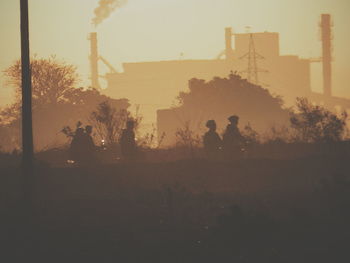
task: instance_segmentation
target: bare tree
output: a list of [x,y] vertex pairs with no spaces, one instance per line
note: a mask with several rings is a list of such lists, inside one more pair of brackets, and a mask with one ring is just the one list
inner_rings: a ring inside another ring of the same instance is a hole
[[117,143],[126,122],[129,117],[130,119],[130,113],[126,109],[122,109],[118,110],[112,106],[108,101],[106,101],[99,104],[96,111],[92,112],[90,117],[90,121],[95,128],[98,136],[100,140],[105,140],[106,144],[113,144]]
[[[34,57],[30,64],[32,78],[33,106],[48,105],[46,104],[54,105],[69,100],[68,96],[72,94],[74,87],[78,80],[78,76],[76,72],[76,67],[65,63],[64,61],[60,61],[54,56],[52,56],[47,59],[39,58]],[[21,81],[21,74],[22,66],[21,61],[18,60],[3,72],[8,79],[8,83],[16,88],[16,93],[18,102],[20,101]]]

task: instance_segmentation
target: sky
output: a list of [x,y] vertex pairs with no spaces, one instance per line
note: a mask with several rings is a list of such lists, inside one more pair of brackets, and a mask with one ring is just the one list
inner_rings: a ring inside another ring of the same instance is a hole
[[[77,66],[81,81],[80,86],[89,86],[89,43],[87,39],[89,32],[98,31],[100,54],[118,69],[122,70],[121,63],[126,62],[153,61],[179,59],[182,52],[185,59],[206,59],[215,58],[224,48],[224,27],[232,27],[234,32],[240,33],[245,32],[247,26],[251,26],[251,32],[260,32],[267,31],[280,33],[280,46],[281,54],[290,55],[297,55],[304,58],[320,57],[321,51],[320,32],[318,26],[321,13],[331,13],[334,23],[334,33],[333,94],[350,98],[350,87],[347,83],[350,70],[350,36],[348,26],[350,22],[350,0],[129,0],[127,4],[117,10],[96,28],[92,25],[93,11],[98,5],[98,0],[29,0],[31,54],[46,58],[53,54],[69,63]],[[0,32],[1,36],[0,47],[0,105],[4,105],[12,102],[12,88],[7,85],[1,72],[20,57],[19,0],[0,0]],[[312,65],[312,89],[319,92],[322,88],[320,65]],[[101,66],[101,73],[109,71],[106,67]]]

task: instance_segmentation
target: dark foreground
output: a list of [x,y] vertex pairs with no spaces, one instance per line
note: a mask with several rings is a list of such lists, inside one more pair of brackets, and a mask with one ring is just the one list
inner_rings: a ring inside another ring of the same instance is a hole
[[20,184],[19,169],[10,166],[1,168],[0,184],[1,262],[210,262],[350,262],[350,160],[340,157],[312,157],[305,159],[284,161],[267,159],[243,160],[230,163],[213,163],[202,160],[181,161],[166,163],[122,164],[75,168],[53,168],[43,165],[36,168],[36,180],[31,213],[23,209],[20,200]]

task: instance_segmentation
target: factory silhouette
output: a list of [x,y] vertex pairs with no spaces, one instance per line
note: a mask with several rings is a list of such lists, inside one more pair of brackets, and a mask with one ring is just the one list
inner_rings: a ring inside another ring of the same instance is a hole
[[[91,51],[90,57],[91,67],[91,87],[100,88],[99,81],[98,61],[103,63],[111,70],[104,77],[107,81],[107,89],[101,90],[105,94],[114,98],[126,97],[133,103],[141,105],[142,112],[145,124],[157,122],[158,135],[166,132],[168,136],[167,140],[169,144],[173,142],[173,135],[178,127],[182,126],[184,122],[195,121],[194,126],[198,125],[197,121],[219,117],[210,115],[194,116],[192,112],[180,110],[176,106],[170,107],[180,92],[188,91],[190,79],[201,79],[208,81],[216,77],[225,78],[232,72],[245,78],[251,83],[268,89],[271,94],[281,96],[286,106],[293,106],[297,97],[305,97],[314,103],[323,105],[332,110],[342,111],[350,108],[350,100],[332,96],[332,23],[330,14],[322,14],[320,24],[322,35],[322,55],[318,58],[301,58],[296,55],[280,55],[279,34],[274,32],[250,33],[233,33],[231,28],[225,28],[225,49],[218,54],[217,58],[210,60],[190,60],[186,59],[163,61],[123,63],[123,72],[119,72],[104,58],[98,53],[97,32],[90,33]],[[317,93],[311,90],[311,74],[310,67],[311,63],[322,63],[323,69],[323,93]],[[244,121],[254,124],[255,119],[248,119]],[[257,127],[259,131],[265,127]],[[161,99],[156,94],[162,94]],[[172,124],[168,125],[170,117]],[[269,125],[273,123],[266,121]],[[143,96],[138,95],[143,92]]]

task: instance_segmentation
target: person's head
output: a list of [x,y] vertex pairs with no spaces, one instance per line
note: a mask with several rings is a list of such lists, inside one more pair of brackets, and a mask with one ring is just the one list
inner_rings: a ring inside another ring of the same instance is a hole
[[210,129],[210,130],[214,130],[215,132],[216,128],[216,124],[215,120],[208,120],[206,124],[206,127]]
[[238,116],[234,115],[231,116],[227,119],[229,120],[231,124],[236,125],[238,124],[239,118]]
[[87,125],[85,128],[85,130],[86,134],[91,135],[92,133],[92,129],[94,128],[90,125]]
[[133,130],[135,125],[135,124],[134,120],[128,120],[126,124],[126,128],[129,130]]
[[75,134],[76,136],[80,136],[84,135],[84,129],[82,128],[77,128]]

